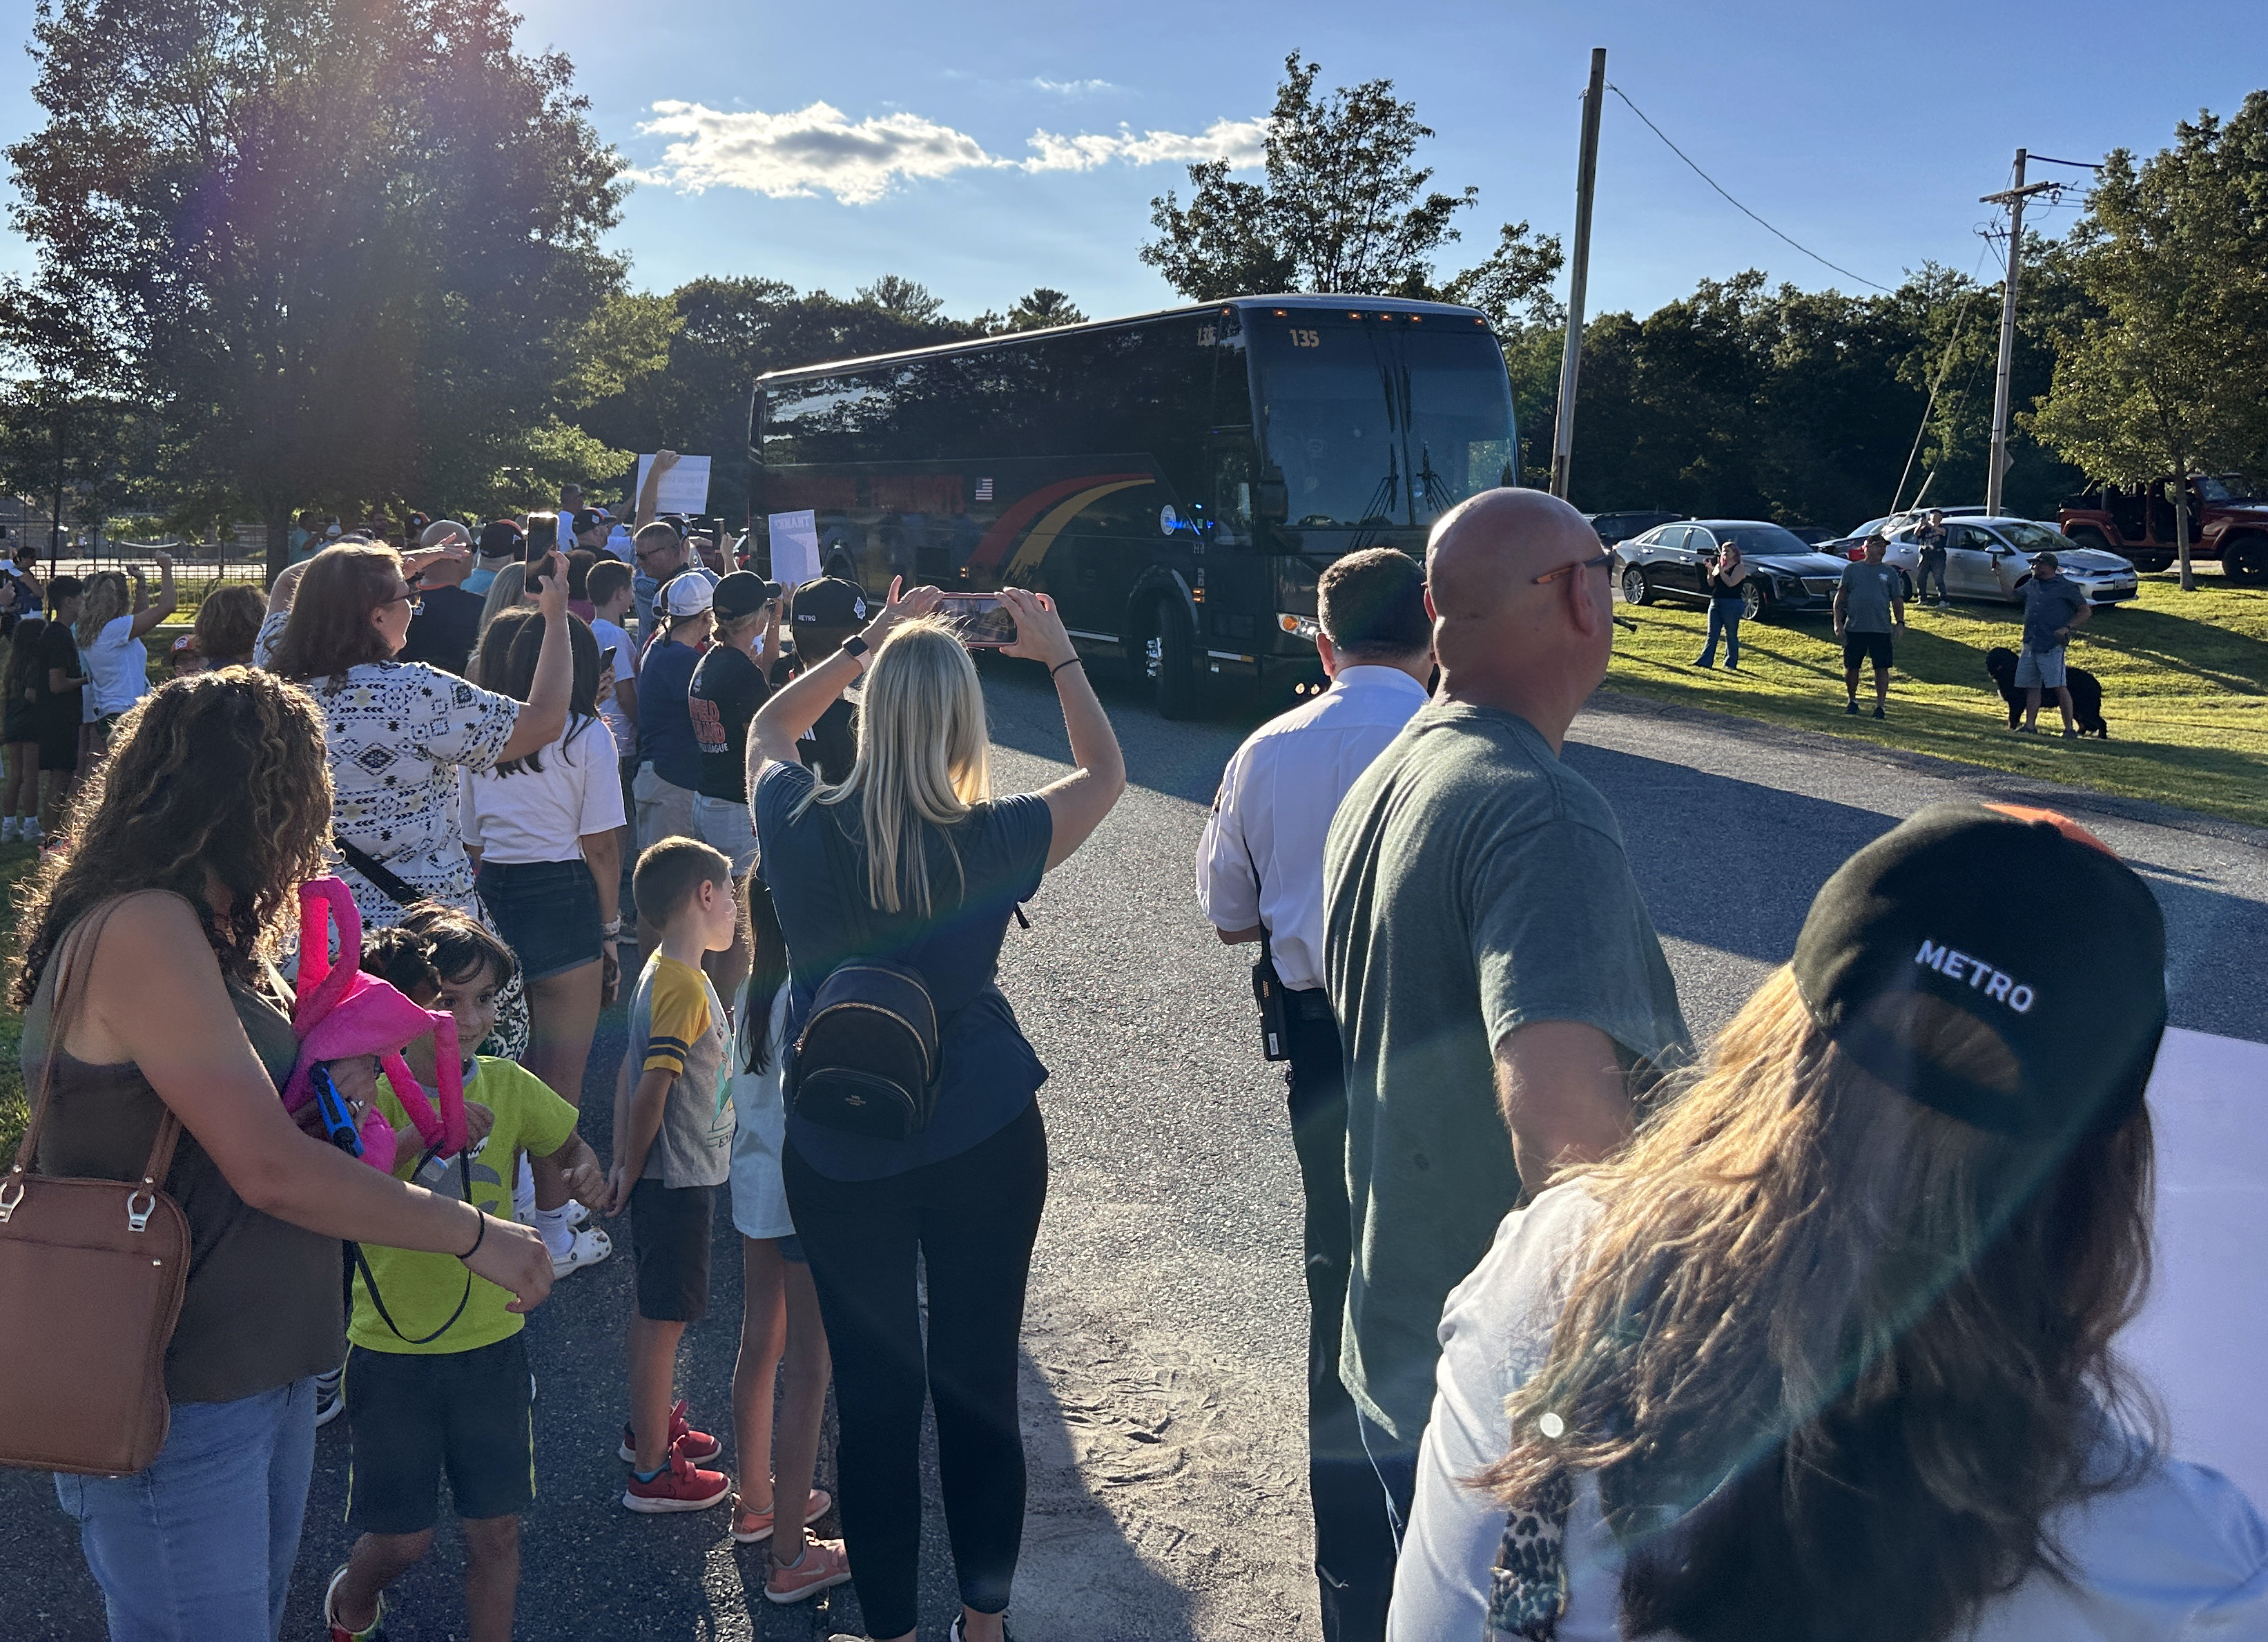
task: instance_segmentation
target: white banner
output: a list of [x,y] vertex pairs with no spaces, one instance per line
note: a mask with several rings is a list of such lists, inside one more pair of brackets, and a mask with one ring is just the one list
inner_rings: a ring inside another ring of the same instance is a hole
[[[655,501],[657,513],[676,513],[696,516],[706,513],[712,458],[705,455],[680,455],[674,466],[665,470],[659,479]],[[639,459],[633,498],[643,494],[645,482],[656,457],[644,453]]]
[[821,573],[815,510],[769,514],[769,530],[770,544],[770,578],[789,589],[819,577]]

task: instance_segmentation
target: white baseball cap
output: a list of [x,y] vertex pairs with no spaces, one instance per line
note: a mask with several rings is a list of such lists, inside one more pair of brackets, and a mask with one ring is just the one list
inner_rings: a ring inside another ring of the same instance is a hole
[[713,602],[713,590],[709,579],[700,575],[689,572],[678,575],[663,588],[659,600],[662,614],[672,618],[688,617],[710,611]]

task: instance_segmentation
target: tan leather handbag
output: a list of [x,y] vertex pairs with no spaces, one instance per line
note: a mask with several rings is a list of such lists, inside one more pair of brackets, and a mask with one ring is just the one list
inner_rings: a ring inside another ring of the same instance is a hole
[[55,1057],[84,990],[107,908],[83,920],[59,948],[43,1066],[13,1167],[0,1183],[0,1465],[102,1476],[129,1474],[148,1468],[164,1446],[171,1423],[164,1362],[183,1300],[191,1241],[186,1217],[164,1188],[181,1128],[176,1116],[166,1109],[139,1181],[55,1178],[32,1172],[38,1137],[48,1114]]

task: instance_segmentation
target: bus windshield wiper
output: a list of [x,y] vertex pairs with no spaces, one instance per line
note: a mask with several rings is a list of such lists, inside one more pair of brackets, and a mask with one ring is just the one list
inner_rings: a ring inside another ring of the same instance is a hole
[[1447,510],[1453,504],[1447,483],[1431,466],[1429,444],[1421,442],[1422,465],[1416,477],[1428,511],[1436,515]]
[[1396,453],[1393,445],[1388,444],[1389,470],[1378,482],[1360,519],[1353,522],[1363,526],[1393,524],[1392,512],[1399,497],[1401,479]]

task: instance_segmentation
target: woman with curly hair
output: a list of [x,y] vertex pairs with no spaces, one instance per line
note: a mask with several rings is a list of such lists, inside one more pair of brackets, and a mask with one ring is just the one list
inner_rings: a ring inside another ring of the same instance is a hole
[[2164,1456],[2146,1397],[2122,1374],[2111,1342],[2139,1308],[2150,1264],[2152,1127],[2143,1096],[2166,1020],[2164,923],[2148,886],[2084,828],[2050,813],[1959,802],[1928,808],[1855,855],[1815,900],[1793,954],[1718,1037],[1698,1077],[1612,1161],[1565,1174],[1504,1221],[1491,1251],[1447,1303],[1437,1389],[1389,1615],[1389,1637],[1716,1642],[2014,1642],[2070,1638],[2146,1639],[2268,1635],[2268,1527],[2226,1479]]
[[[409,574],[450,547],[409,557],[379,543],[341,542],[279,576],[258,648],[278,675],[306,685],[324,715],[337,805],[333,826],[347,863],[342,873],[368,929],[391,927],[409,903],[424,898],[481,917],[472,869],[459,828],[458,769],[481,769],[541,750],[565,730],[573,676],[563,570],[554,563],[540,606],[545,626],[534,676],[525,704],[426,665],[396,661],[419,599]],[[517,1059],[526,1046],[525,995],[516,983],[501,1000],[496,1052]]]
[[[52,1176],[137,1179],[165,1123],[180,1128],[165,1186],[188,1219],[192,1251],[185,1297],[166,1360],[171,1434],[150,1469],[127,1477],[57,1476],[60,1503],[75,1519],[114,1636],[187,1638],[276,1635],[312,1474],[317,1374],[344,1355],[340,1239],[452,1255],[530,1307],[549,1292],[551,1268],[534,1233],[375,1171],[294,1123],[277,1094],[296,1058],[289,995],[265,959],[281,945],[298,882],[323,872],[332,807],[321,717],[306,692],[264,673],[230,667],[169,682],[123,718],[108,759],[76,796],[68,850],[46,857],[24,900],[11,998],[25,1012],[21,1066],[28,1091],[47,1090],[36,1167]],[[375,1086],[366,1057],[330,1067],[342,1093],[366,1101]]]

